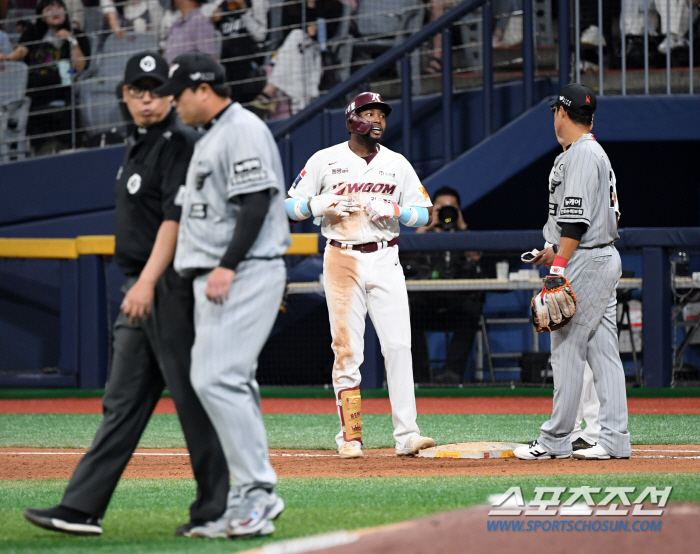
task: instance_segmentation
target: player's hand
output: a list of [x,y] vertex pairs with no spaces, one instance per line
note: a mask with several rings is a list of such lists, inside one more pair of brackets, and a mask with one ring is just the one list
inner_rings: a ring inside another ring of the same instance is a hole
[[541,264],[549,268],[552,264],[556,256],[556,255],[551,247],[549,247],[540,251],[530,263],[535,264]]
[[61,29],[55,33],[56,38],[69,38],[71,35],[70,31],[66,29]]
[[333,215],[339,217],[346,217],[360,209],[351,196],[347,196],[331,194],[321,194],[311,198],[309,205],[311,212],[314,217],[320,217],[324,215]]
[[398,218],[401,212],[397,203],[392,201],[381,199],[376,199],[376,198],[369,201],[365,207],[365,210],[374,223],[380,219],[385,219]]
[[216,267],[211,273],[208,279],[205,294],[208,300],[212,301],[213,303],[221,305],[229,298],[229,291],[235,277],[235,271],[221,267]]
[[136,324],[150,315],[154,296],[154,284],[145,280],[139,279],[127,292],[121,305],[121,309],[128,318],[131,324]]

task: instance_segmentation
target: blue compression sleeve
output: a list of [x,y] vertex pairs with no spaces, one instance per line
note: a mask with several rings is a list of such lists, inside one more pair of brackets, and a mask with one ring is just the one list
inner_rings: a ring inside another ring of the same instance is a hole
[[308,208],[308,202],[306,201],[293,198],[287,198],[285,201],[286,212],[289,218],[294,221],[300,221],[306,219],[312,215]]
[[427,224],[429,217],[429,213],[427,207],[402,207],[398,220],[405,225],[413,227],[421,227]]

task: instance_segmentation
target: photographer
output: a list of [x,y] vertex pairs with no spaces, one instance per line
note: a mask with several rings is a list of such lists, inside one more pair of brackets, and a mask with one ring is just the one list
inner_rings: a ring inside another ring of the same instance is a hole
[[[412,351],[415,382],[422,383],[456,384],[461,382],[479,325],[483,296],[482,292],[454,291],[438,291],[434,292],[408,292],[411,311]],[[401,253],[401,259],[407,279],[474,279],[483,277],[480,264],[481,252],[471,251],[437,251],[418,253]],[[416,233],[435,232],[468,232],[467,225],[461,212],[459,192],[450,187],[442,187],[434,193],[433,200],[434,207],[431,221],[428,226],[417,229]],[[448,348],[444,369],[439,375],[432,377],[430,371],[430,362],[425,331],[435,331],[454,332]]]

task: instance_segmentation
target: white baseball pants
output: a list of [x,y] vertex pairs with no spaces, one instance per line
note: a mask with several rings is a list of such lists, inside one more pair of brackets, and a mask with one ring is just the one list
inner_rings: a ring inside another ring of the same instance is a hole
[[[385,362],[388,388],[392,411],[396,448],[403,448],[409,436],[420,435],[416,420],[417,415],[415,399],[411,350],[410,320],[408,298],[402,266],[399,262],[398,246],[384,248],[375,252],[367,253],[326,245],[324,259],[324,286],[329,314],[335,360],[332,373],[334,390],[337,399],[339,391],[360,386],[361,379],[360,367],[363,361],[365,320],[368,313],[377,332]],[[335,438],[339,448],[343,442],[342,429]]]

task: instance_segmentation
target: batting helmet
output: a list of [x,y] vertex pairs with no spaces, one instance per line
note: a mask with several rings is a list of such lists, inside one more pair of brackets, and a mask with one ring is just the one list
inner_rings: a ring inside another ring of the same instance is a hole
[[362,108],[365,108],[370,105],[378,107],[384,111],[386,117],[388,117],[392,111],[391,106],[383,100],[380,94],[371,92],[363,92],[356,96],[347,107],[345,113],[346,125],[348,133],[354,133],[362,135],[366,135],[371,131],[372,123],[360,117],[357,112]]

